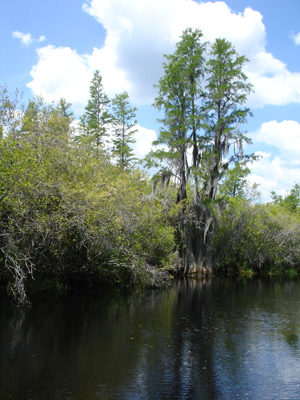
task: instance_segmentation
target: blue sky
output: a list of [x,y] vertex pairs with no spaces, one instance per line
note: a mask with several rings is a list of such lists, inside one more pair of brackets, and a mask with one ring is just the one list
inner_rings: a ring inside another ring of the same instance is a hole
[[201,2],[186,0],[57,0],[48,1],[34,0],[13,0],[2,5],[0,19],[1,45],[0,85],[6,84],[11,93],[16,87],[24,93],[24,101],[35,95],[42,95],[47,102],[64,97],[71,103],[77,116],[82,114],[88,98],[89,85],[95,69],[99,69],[103,77],[104,89],[110,97],[125,90],[129,92],[132,104],[138,108],[139,131],[137,135],[136,152],[142,156],[148,151],[159,130],[156,111],[151,107],[155,94],[153,86],[162,74],[163,53],[172,53],[182,31],[189,26],[202,29],[205,39],[212,41],[217,37],[223,37],[232,42],[240,54],[245,54],[250,60],[245,71],[254,86],[255,93],[249,97],[248,104],[254,115],[244,128],[253,139],[253,145],[245,150],[258,153],[263,157],[252,165],[251,182],[259,183],[263,199],[267,200],[272,189],[283,195],[296,182],[300,181],[300,0],[236,0]]

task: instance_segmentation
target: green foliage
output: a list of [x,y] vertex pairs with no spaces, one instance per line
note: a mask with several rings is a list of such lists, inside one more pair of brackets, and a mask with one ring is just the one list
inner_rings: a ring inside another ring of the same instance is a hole
[[81,140],[85,143],[90,144],[95,150],[98,157],[103,150],[105,143],[105,137],[108,136],[107,129],[108,125],[111,121],[111,116],[108,109],[110,101],[103,88],[102,77],[98,69],[94,74],[94,76],[91,82],[90,91],[90,98],[85,109],[86,111],[81,120],[82,135]]
[[278,195],[273,190],[271,193],[272,200],[274,204],[278,204],[288,211],[292,213],[298,213],[299,211],[300,199],[300,185],[297,183],[295,183],[290,192],[290,193],[284,196]]
[[205,191],[207,196],[214,199],[217,193],[217,188],[220,181],[226,173],[230,163],[250,159],[254,156],[247,156],[243,154],[243,143],[251,144],[251,140],[244,135],[238,128],[241,124],[246,122],[247,115],[251,115],[249,108],[242,107],[246,100],[248,95],[252,90],[252,85],[247,82],[247,77],[243,72],[244,64],[248,61],[245,56],[239,56],[231,43],[223,39],[216,39],[211,46],[206,71],[208,75],[205,90],[203,94],[203,111],[205,120],[204,127],[205,132],[201,140],[203,148],[202,165],[204,176],[205,186]]
[[[167,62],[163,64],[164,76],[159,80],[158,89],[158,95],[155,100],[154,107],[164,111],[165,117],[159,120],[163,125],[158,138],[153,144],[157,146],[166,146],[151,153],[147,158],[148,165],[153,166],[151,159],[160,162],[164,171],[167,165],[173,176],[180,181],[179,187],[185,185],[192,173],[195,183],[194,187],[196,194],[195,198],[199,197],[198,190],[198,178],[203,184],[201,195],[207,195],[214,200],[218,183],[224,176],[230,163],[254,158],[244,155],[242,151],[243,142],[250,144],[251,140],[241,133],[237,127],[246,121],[247,116],[251,114],[249,109],[240,107],[246,102],[247,96],[252,91],[252,85],[247,82],[247,78],[243,71],[243,66],[248,60],[243,56],[239,56],[231,43],[223,39],[217,39],[210,47],[205,67],[204,53],[208,45],[201,43],[202,33],[198,30],[193,30],[189,28],[184,31],[174,53],[165,57]],[[187,153],[190,148],[192,152],[192,161],[189,166]],[[229,160],[224,159],[231,151]],[[207,74],[204,81],[204,69]],[[205,83],[205,90],[200,86]],[[187,196],[183,195],[181,200]]]
[[[164,74],[157,85],[158,95],[153,106],[164,113],[164,117],[158,121],[163,125],[157,140],[153,144],[159,148],[147,156],[145,165],[159,167],[161,178],[167,175],[177,186],[177,195],[176,202],[182,204],[182,214],[179,226],[181,241],[179,245],[185,272],[207,271],[212,272],[213,268],[211,257],[211,242],[216,230],[224,205],[216,196],[219,184],[224,178],[231,163],[245,161],[256,158],[252,155],[248,156],[243,154],[243,144],[252,142],[238,128],[251,114],[249,108],[243,107],[252,88],[243,71],[244,64],[248,61],[245,56],[239,56],[231,43],[223,39],[216,39],[213,44],[201,43],[202,31],[189,29],[184,30],[173,54],[165,56],[167,61],[163,64]],[[192,181],[194,197],[187,202],[187,184]]]
[[26,289],[65,290],[75,281],[93,284],[102,281],[129,283],[134,282],[151,285],[163,282],[166,277],[163,267],[167,266],[174,247],[173,230],[169,225],[161,203],[151,197],[148,177],[138,169],[122,170],[95,153],[94,149],[82,142],[74,142],[72,127],[73,116],[69,104],[62,100],[56,104],[46,105],[41,98],[30,100],[26,108],[16,138],[9,125],[3,125],[6,135],[0,139],[0,278],[22,304],[27,302]]
[[239,272],[247,270],[251,270],[260,273],[280,273],[291,270],[298,271],[300,267],[300,222],[299,215],[290,212],[280,205],[274,204],[254,204],[247,200],[235,197],[232,197],[229,201],[229,209],[223,213],[219,228],[213,242],[214,254],[214,262],[217,270],[222,271],[235,271]]
[[22,95],[17,88],[12,98],[9,94],[6,86],[0,86],[0,138],[1,138],[10,131],[10,134],[15,136],[18,134],[18,130],[20,122],[20,118],[22,107],[20,111],[17,111],[17,106],[20,101]]
[[[202,32],[188,28],[184,31],[174,53],[165,57],[164,75],[159,81],[154,107],[164,112],[156,150],[147,156],[148,166],[158,167],[159,171],[153,178],[152,194],[149,177],[135,166],[131,145],[134,141],[136,109],[130,106],[127,92],[116,95],[112,102],[112,115],[107,111],[110,101],[104,92],[100,72],[96,71],[90,87],[90,96],[85,113],[80,120],[81,135],[74,136],[72,125],[74,118],[70,105],[63,98],[57,103],[47,104],[39,97],[31,99],[26,107],[17,108],[20,97],[18,90],[11,99],[5,86],[0,88],[0,283],[10,289],[19,302],[27,303],[26,288],[66,291],[75,281],[91,285],[98,282],[151,285],[159,286],[168,279],[168,271],[182,265],[198,270],[199,266],[218,271],[235,270],[249,275],[258,271],[275,273],[285,271],[292,275],[298,272],[300,265],[300,232],[299,225],[300,184],[295,184],[290,193],[284,197],[272,193],[273,202],[266,205],[255,204],[256,186],[249,189],[245,180],[249,172],[245,162],[255,157],[243,155],[243,143],[251,142],[238,128],[251,113],[244,105],[252,88],[242,70],[247,58],[238,55],[232,45],[224,39],[218,39],[211,45],[201,43]],[[109,125],[113,130],[113,161],[105,148]],[[209,47],[207,62],[203,55]]]
[[245,163],[240,163],[236,161],[233,168],[228,169],[223,181],[219,186],[219,192],[220,196],[225,196],[225,198],[235,197],[244,198],[246,197],[246,192],[245,190],[247,185],[247,181],[246,177],[251,173],[250,169],[246,167]]
[[177,43],[175,52],[171,55],[165,55],[167,62],[163,64],[165,75],[159,80],[158,89],[158,95],[155,100],[154,107],[165,112],[165,117],[159,120],[163,126],[161,130],[157,141],[152,144],[159,146],[163,145],[164,149],[160,148],[148,156],[148,165],[151,165],[151,158],[159,162],[163,173],[167,169],[172,173],[174,179],[179,179],[179,184],[177,202],[186,199],[186,185],[190,172],[190,167],[187,163],[187,150],[196,145],[196,129],[199,128],[201,121],[200,106],[195,102],[201,95],[199,80],[203,75],[204,71],[204,62],[203,53],[206,46],[200,42],[202,35],[201,30],[193,30],[189,28],[184,31],[181,37],[181,41]]
[[136,141],[133,136],[137,129],[134,129],[136,125],[136,113],[137,109],[130,106],[128,99],[129,97],[127,92],[123,92],[123,93],[116,95],[112,102],[112,117],[113,137],[112,141],[114,146],[112,150],[113,154],[117,161],[117,163],[123,170],[134,164],[135,159],[133,154],[133,150],[130,146]]

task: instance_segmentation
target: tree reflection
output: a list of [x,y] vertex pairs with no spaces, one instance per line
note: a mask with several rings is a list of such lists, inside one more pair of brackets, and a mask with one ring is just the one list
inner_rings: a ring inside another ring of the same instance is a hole
[[[299,357],[300,353],[299,338],[300,329],[299,308],[300,297],[299,282],[255,279],[251,280],[240,280],[213,278],[185,279],[175,280],[171,289],[161,291],[157,290],[126,293],[119,291],[47,301],[34,306],[27,311],[3,308],[0,323],[0,382],[1,392],[4,397],[53,399],[60,398],[76,399],[99,398],[129,399],[134,398],[157,399],[232,398],[233,393],[246,398],[272,397],[273,390],[279,398],[288,385],[300,383]],[[282,374],[282,364],[286,372]]]

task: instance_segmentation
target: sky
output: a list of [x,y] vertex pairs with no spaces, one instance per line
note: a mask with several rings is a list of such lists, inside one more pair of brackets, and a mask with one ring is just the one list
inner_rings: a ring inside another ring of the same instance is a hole
[[0,18],[0,52],[1,56],[0,71],[0,86],[6,85],[11,94],[17,88],[22,91],[24,101],[41,94],[46,102],[56,101],[63,97],[72,104],[76,117],[83,114],[89,95],[89,86],[95,70],[99,69],[102,76],[104,89],[110,98],[126,90],[133,106],[137,107],[138,130],[135,147],[137,154],[142,157],[149,151],[159,132],[158,113],[151,105],[157,92],[153,86],[163,74],[162,64],[163,54],[172,54],[182,32],[187,27],[202,29],[204,40],[212,42],[216,37],[224,38],[232,42],[239,54],[246,55],[249,60],[244,70],[255,90],[248,98],[247,103],[253,114],[243,128],[254,143],[246,148],[246,152],[259,154],[261,159],[250,166],[252,171],[249,180],[258,183],[264,201],[269,201],[271,190],[284,196],[300,178],[300,0],[234,0],[218,1],[166,0],[55,0],[48,1],[34,0],[12,0],[2,3]]

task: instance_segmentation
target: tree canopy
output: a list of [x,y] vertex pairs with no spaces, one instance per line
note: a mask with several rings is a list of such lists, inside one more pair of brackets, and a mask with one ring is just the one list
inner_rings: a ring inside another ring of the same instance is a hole
[[17,91],[10,96],[6,87],[0,87],[0,287],[11,293],[19,303],[28,304],[27,294],[37,290],[64,291],[73,285],[111,284],[161,286],[169,282],[171,273],[204,274],[245,271],[268,272],[296,271],[300,269],[300,212],[300,186],[297,182],[284,197],[272,191],[272,202],[265,204],[255,203],[259,196],[256,185],[250,185],[247,180],[250,170],[249,162],[256,156],[243,153],[243,146],[252,142],[241,129],[251,112],[245,105],[252,87],[243,71],[247,59],[237,53],[232,44],[224,39],[216,39],[212,44],[204,43],[201,30],[188,28],[182,34],[173,54],[166,55],[163,67],[164,73],[156,86],[158,92],[153,106],[161,112],[159,135],[154,143],[155,149],[146,156],[146,165],[156,167],[157,172],[152,178],[137,166],[133,148],[137,126],[136,115],[137,109],[131,105],[128,92],[117,93],[111,101],[105,93],[100,72],[95,71],[90,88],[90,97],[77,129],[71,106],[65,99],[47,105],[41,97],[31,98],[25,106],[20,104],[21,94]]
[[[252,87],[243,71],[243,66],[248,60],[243,56],[239,56],[231,43],[223,39],[216,39],[213,44],[202,43],[202,31],[189,28],[184,31],[173,54],[165,56],[166,61],[163,65],[164,75],[157,86],[158,92],[154,107],[164,112],[164,118],[160,119],[162,126],[158,139],[153,145],[162,146],[149,154],[147,158],[148,165],[161,165],[160,175],[169,175],[177,187],[177,202],[182,204],[182,221],[180,226],[181,250],[184,271],[189,273],[204,270],[212,272],[211,243],[217,228],[217,222],[223,207],[216,197],[219,183],[225,175],[230,163],[248,160],[254,157],[243,154],[243,144],[252,142],[240,130],[240,125],[246,122],[246,117],[251,114],[249,109],[243,106]],[[192,182],[194,194],[193,199],[188,199],[186,188],[189,180]]]

